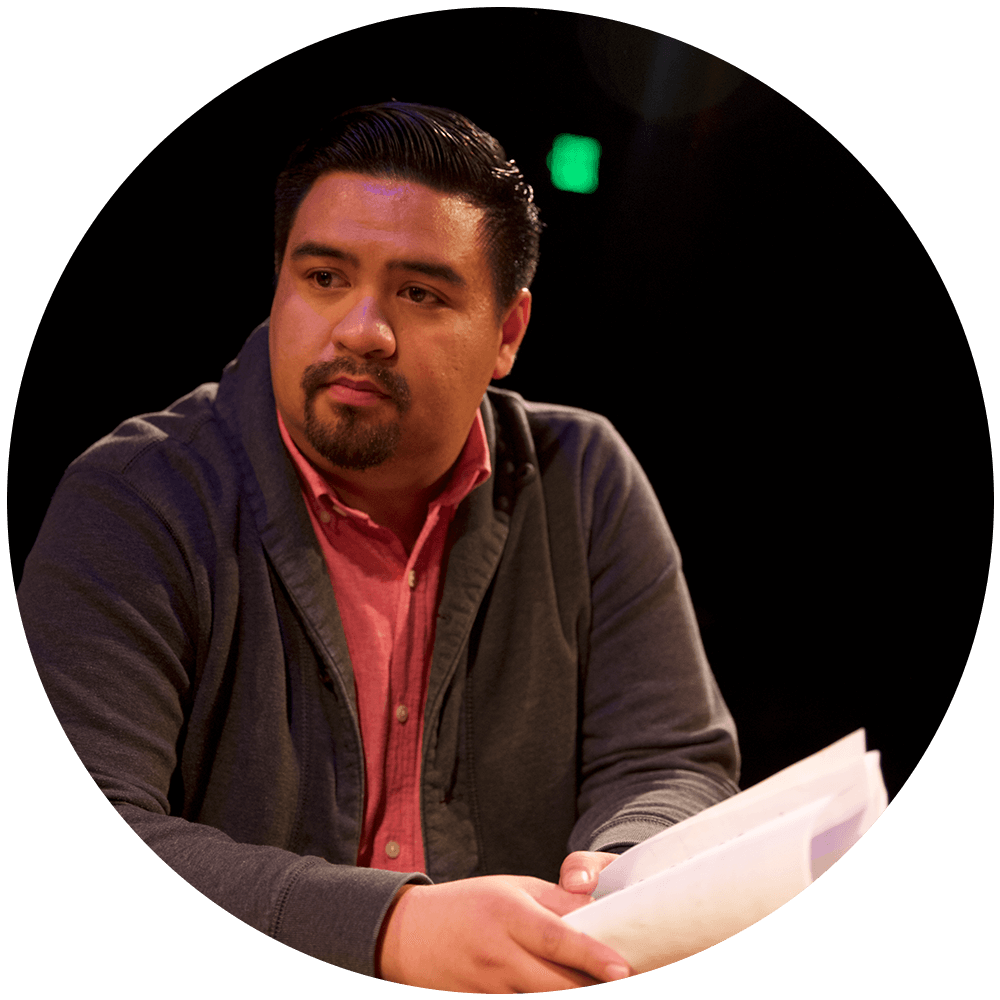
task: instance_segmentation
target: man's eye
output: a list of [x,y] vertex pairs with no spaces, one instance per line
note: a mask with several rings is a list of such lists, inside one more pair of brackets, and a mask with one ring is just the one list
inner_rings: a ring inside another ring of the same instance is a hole
[[436,295],[428,290],[419,286],[408,286],[403,291],[403,295],[413,302],[419,304],[431,304],[434,302],[440,301]]
[[328,269],[318,269],[307,272],[306,280],[321,289],[336,289],[345,287],[347,282],[344,276],[341,272]]

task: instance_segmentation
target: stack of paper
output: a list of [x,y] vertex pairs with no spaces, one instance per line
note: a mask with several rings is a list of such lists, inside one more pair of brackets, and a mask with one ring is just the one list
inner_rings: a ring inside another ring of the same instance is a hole
[[666,965],[718,943],[778,908],[807,886],[855,843],[887,806],[878,751],[866,751],[864,730],[858,730],[823,750],[783,770],[747,790],[669,828],[624,853],[602,872],[593,903],[564,917],[568,923],[612,947],[639,973]]

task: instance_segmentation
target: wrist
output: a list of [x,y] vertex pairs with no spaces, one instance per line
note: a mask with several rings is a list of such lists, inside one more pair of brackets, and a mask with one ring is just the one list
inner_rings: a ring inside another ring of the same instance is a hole
[[399,907],[402,900],[409,891],[419,887],[414,884],[405,884],[397,891],[391,902],[384,918],[377,938],[374,959],[374,969],[376,978],[399,982],[397,964],[395,960],[398,952],[398,946],[401,935],[399,931]]

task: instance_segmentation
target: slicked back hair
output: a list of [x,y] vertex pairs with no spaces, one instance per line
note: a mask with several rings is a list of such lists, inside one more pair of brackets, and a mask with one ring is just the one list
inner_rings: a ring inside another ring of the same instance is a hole
[[529,286],[536,270],[541,226],[532,190],[512,159],[508,160],[498,141],[463,116],[451,110],[395,101],[356,108],[340,114],[322,131],[295,150],[277,181],[275,208],[275,269],[279,270],[298,208],[317,179],[332,172],[350,172],[374,177],[419,183],[444,194],[455,195],[484,211],[480,240],[491,273],[498,315],[511,304],[520,288]]

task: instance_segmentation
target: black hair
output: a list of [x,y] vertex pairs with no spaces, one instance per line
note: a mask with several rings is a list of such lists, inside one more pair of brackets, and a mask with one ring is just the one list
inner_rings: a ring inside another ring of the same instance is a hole
[[511,304],[520,288],[529,286],[536,270],[541,226],[531,187],[495,139],[456,111],[422,105],[394,101],[351,109],[337,116],[328,126],[295,150],[277,181],[275,201],[275,269],[279,270],[298,207],[318,178],[337,171],[415,182],[445,194],[456,195],[484,212],[481,241],[491,273],[498,312]]

